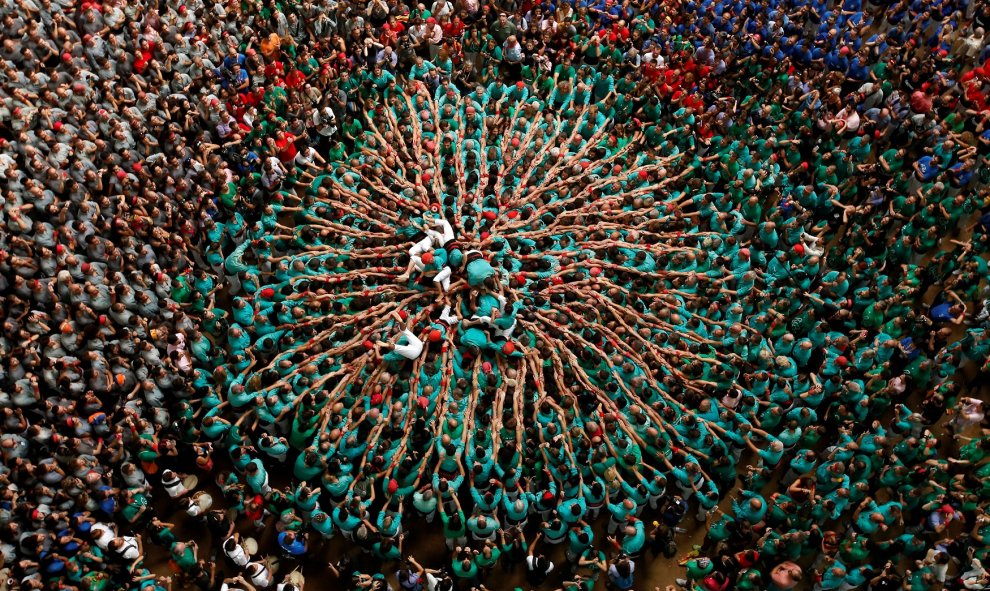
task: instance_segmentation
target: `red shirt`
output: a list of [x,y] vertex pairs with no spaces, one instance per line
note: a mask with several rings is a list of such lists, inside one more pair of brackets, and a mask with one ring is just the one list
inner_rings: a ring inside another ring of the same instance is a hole
[[714,136],[714,132],[708,127],[704,125],[700,125],[697,130],[697,134],[703,139],[710,139]]
[[294,70],[288,74],[285,79],[286,85],[291,88],[299,88],[303,86],[306,79],[304,74],[299,70]]
[[278,156],[283,163],[288,163],[293,161],[297,153],[297,150],[294,144],[296,137],[290,133],[285,133],[282,139],[276,139],[275,144],[279,151]]
[[146,69],[148,64],[153,57],[154,45],[149,43],[148,49],[144,50],[139,49],[134,62],[134,70],[140,74],[143,74]]
[[245,515],[254,521],[260,520],[264,514],[264,498],[257,494],[252,500],[255,507],[252,509],[249,504],[245,504]]
[[702,111],[704,106],[703,100],[695,94],[692,94],[683,100],[683,106],[687,107],[691,107],[697,112]]
[[270,79],[274,79],[280,77],[284,75],[284,65],[279,61],[274,61],[266,66],[264,72],[266,78]]
[[985,111],[990,107],[990,103],[985,93],[982,92],[981,86],[980,82],[976,82],[965,85],[965,100],[978,111]]
[[398,36],[394,30],[384,30],[379,38],[379,43],[385,46],[389,46],[394,47],[397,45],[397,40]]
[[927,113],[931,110],[933,105],[932,100],[925,92],[919,90],[912,93],[910,100],[911,109],[917,113]]
[[447,37],[460,37],[464,29],[464,23],[458,18],[456,16],[454,20],[442,26],[443,33]]
[[650,63],[645,63],[642,67],[642,75],[647,79],[654,82],[659,78],[661,74],[661,70],[654,64]]

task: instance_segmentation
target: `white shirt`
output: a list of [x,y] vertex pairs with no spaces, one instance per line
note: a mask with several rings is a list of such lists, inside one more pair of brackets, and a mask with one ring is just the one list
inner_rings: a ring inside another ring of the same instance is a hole
[[[272,577],[268,568],[263,563],[251,563],[261,567],[249,575],[252,583],[260,587],[269,587],[272,583]],[[249,569],[250,572],[255,569]]]
[[131,561],[136,559],[140,554],[138,544],[136,538],[129,536],[122,536],[124,543],[122,548],[121,555],[124,559]]
[[426,573],[426,577],[427,587],[428,591],[436,591],[438,585],[440,581],[437,577],[430,573]]
[[651,51],[643,55],[643,61],[649,63],[651,62],[656,64],[657,66],[662,67],[665,65],[665,60],[663,56],[658,53],[655,53]]
[[434,3],[432,7],[431,12],[436,17],[448,15],[452,14],[453,10],[451,3],[445,0],[439,0]]
[[299,167],[307,167],[315,163],[315,156],[314,158],[315,151],[311,146],[298,152],[294,160],[295,164]]
[[313,123],[316,127],[319,134],[323,136],[328,137],[332,135],[337,131],[335,115],[330,107],[325,107],[322,111],[318,110],[313,113]]
[[860,125],[860,118],[858,113],[853,109],[846,109],[844,117],[839,116],[839,119],[845,121],[845,131],[856,131]]
[[114,531],[109,525],[98,523],[92,527],[91,532],[99,531],[102,533],[96,534],[94,532],[94,541],[101,549],[105,550],[111,540],[115,539]]
[[248,564],[249,558],[243,548],[240,544],[235,544],[234,550],[228,552],[224,546],[224,554],[233,562],[238,566],[243,568]]
[[432,30],[427,29],[428,34],[430,43],[435,45],[439,45],[443,38],[443,33],[442,29],[438,24],[434,24]]

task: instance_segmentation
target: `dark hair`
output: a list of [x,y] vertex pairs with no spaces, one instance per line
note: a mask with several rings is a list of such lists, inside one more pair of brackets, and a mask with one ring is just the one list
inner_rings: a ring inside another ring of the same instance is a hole
[[617,572],[622,578],[628,577],[631,573],[631,565],[630,561],[626,558],[622,558],[614,564]]

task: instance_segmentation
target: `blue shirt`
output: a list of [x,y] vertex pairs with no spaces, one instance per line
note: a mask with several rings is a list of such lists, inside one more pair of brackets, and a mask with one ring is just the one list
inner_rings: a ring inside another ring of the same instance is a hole
[[964,169],[962,161],[950,167],[951,172],[952,171],[955,182],[961,187],[967,185],[974,178],[974,172],[970,169]]
[[950,311],[951,307],[949,303],[945,302],[941,302],[941,303],[934,305],[930,308],[930,317],[935,322],[949,322],[954,318]]
[[281,548],[289,554],[293,556],[302,556],[305,552],[305,546],[298,537],[294,538],[290,543],[286,543],[286,537],[288,532],[281,532],[278,536],[278,542]]
[[939,174],[939,168],[933,164],[933,157],[929,156],[925,156],[917,160],[918,168],[921,173],[922,180],[927,181],[933,180]]

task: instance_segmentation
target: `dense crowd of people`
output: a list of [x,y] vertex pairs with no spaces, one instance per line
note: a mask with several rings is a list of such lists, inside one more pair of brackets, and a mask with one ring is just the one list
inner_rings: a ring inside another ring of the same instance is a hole
[[[324,588],[434,590],[522,587],[570,590],[654,588],[657,562],[679,573],[667,590],[990,590],[990,461],[985,404],[990,352],[987,252],[990,240],[990,3],[967,0],[720,0],[434,1],[187,2],[14,0],[0,7],[0,318],[0,452],[0,589],[298,591]],[[425,560],[435,554],[404,539],[442,531],[445,560]],[[180,520],[208,533],[180,540]],[[697,547],[685,541],[699,528],[706,533]]]

